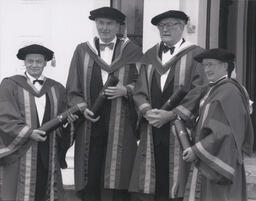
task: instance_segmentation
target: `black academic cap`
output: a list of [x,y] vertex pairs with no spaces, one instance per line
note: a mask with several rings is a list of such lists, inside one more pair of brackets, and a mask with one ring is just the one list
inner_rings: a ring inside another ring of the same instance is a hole
[[95,20],[97,18],[107,18],[116,20],[118,22],[123,25],[126,17],[122,12],[114,8],[110,7],[103,7],[90,11],[90,14],[89,19],[91,20]]
[[195,57],[193,58],[197,61],[201,63],[203,59],[207,58],[210,59],[214,59],[219,60],[223,62],[233,62],[235,58],[235,55],[233,53],[229,52],[226,50],[219,48],[213,48],[215,49],[210,49],[203,52]]
[[43,46],[36,44],[31,44],[33,45],[26,46],[20,49],[19,50],[16,56],[17,56],[17,58],[21,60],[25,60],[26,55],[29,54],[41,54],[45,56],[45,58],[47,61],[52,60],[54,52],[47,48]]
[[189,18],[184,12],[176,10],[170,10],[168,11],[167,11],[156,16],[151,19],[151,23],[154,25],[157,25],[162,19],[169,18],[175,18],[183,20],[185,23],[186,25]]

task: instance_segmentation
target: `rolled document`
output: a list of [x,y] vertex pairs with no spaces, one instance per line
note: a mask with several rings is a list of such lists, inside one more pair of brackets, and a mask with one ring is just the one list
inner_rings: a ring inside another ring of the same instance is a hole
[[45,123],[39,128],[38,129],[47,132],[45,133],[49,133],[64,124],[67,123],[68,116],[72,114],[76,114],[77,115],[82,114],[86,107],[86,104],[84,103],[80,103],[76,105],[75,105],[69,109],[59,115],[55,118]]
[[100,113],[107,99],[107,97],[104,92],[105,90],[106,89],[111,86],[116,86],[118,84],[119,80],[118,78],[113,75],[110,74],[106,82],[100,92],[91,109],[91,110],[94,114],[93,118],[94,117],[95,118],[100,115]]
[[173,109],[177,106],[178,106],[182,99],[186,96],[187,92],[183,89],[185,88],[180,87],[182,88],[178,89],[172,96],[171,95],[167,102],[160,108],[167,111],[169,111]]
[[174,122],[176,134],[178,140],[183,151],[191,146],[191,144],[190,140],[189,135],[185,126],[182,119],[178,116],[176,120]]
[[[177,135],[178,140],[182,149],[183,150],[184,150],[189,147],[190,147],[190,142],[188,133],[182,119],[178,116],[176,120],[175,119],[174,124]],[[182,87],[176,91],[161,108],[162,109],[167,111],[171,111],[172,110],[179,105],[183,98],[186,96],[187,92]]]

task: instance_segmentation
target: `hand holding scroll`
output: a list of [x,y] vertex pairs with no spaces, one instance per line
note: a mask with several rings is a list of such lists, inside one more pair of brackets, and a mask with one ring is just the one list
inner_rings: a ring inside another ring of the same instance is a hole
[[[94,118],[96,120],[99,115],[100,115],[101,111],[103,108],[107,99],[107,95],[105,91],[107,88],[116,86],[118,84],[119,80],[119,79],[112,74],[110,74],[106,82],[100,92],[97,98],[93,104],[90,110],[87,110],[86,114],[84,114],[85,116],[86,118],[91,120],[91,122]],[[89,118],[86,117],[87,115],[91,115],[91,117]]]
[[172,121],[176,118],[176,114],[171,111],[167,111],[159,109],[152,109],[150,113],[146,114],[146,118],[151,125],[158,128],[162,127],[165,124],[170,121]]
[[97,122],[100,118],[100,116],[99,116],[95,118],[92,117],[94,117],[94,113],[90,110],[87,108],[83,111],[85,112],[83,113],[85,118],[90,121],[93,122]]
[[32,131],[32,135],[31,133],[30,138],[38,142],[42,142],[46,140],[47,139],[46,132],[41,130],[35,129]]
[[105,91],[105,95],[107,95],[107,99],[111,99],[109,100],[114,99],[120,97],[125,96],[127,95],[127,91],[126,87],[125,87],[122,85],[116,85],[118,86],[114,86],[108,87]]
[[191,162],[195,160],[196,160],[196,156],[193,151],[191,147],[188,148],[183,151],[183,160],[187,162]]

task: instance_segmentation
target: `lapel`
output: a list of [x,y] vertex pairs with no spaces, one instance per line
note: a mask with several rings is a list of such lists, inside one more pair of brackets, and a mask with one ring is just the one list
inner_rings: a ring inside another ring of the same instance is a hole
[[45,81],[40,91],[37,90],[31,82],[27,79],[25,75],[16,75],[9,78],[15,82],[20,86],[28,91],[32,94],[37,97],[40,97],[45,94],[50,87],[53,86],[53,82],[45,77]]
[[169,75],[168,73],[167,79],[164,86],[162,93],[164,93],[167,88],[167,86],[171,83],[174,78],[175,72],[175,67],[177,66],[172,66],[174,67],[170,68]]
[[197,46],[187,42],[184,42],[176,53],[174,53],[174,55],[166,64],[162,64],[162,62],[159,56],[160,43],[159,43],[149,50],[146,54],[142,59],[141,62],[147,64],[152,64],[153,66],[159,73],[161,75],[165,73],[169,70],[171,66],[175,65],[178,60],[184,55],[192,49],[196,47]]
[[[161,88],[161,75],[156,71],[154,71],[153,76],[155,76],[155,79],[160,92],[162,93]],[[153,77],[152,79],[154,79]]]
[[94,43],[91,43],[87,41],[86,43],[86,47],[88,52],[93,59],[101,68],[109,73],[111,73],[117,70],[126,64],[126,59],[123,59],[124,50],[127,45],[128,45],[130,41],[129,39],[123,40],[125,39],[117,39],[117,43],[116,43],[113,55],[112,63],[109,66],[98,54],[98,53],[95,42],[95,38],[93,42]]

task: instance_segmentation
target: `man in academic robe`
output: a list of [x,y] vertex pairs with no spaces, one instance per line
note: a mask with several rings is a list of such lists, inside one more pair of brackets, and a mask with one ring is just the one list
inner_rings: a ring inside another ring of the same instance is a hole
[[[202,48],[191,43],[182,38],[182,34],[189,18],[183,11],[170,10],[152,18],[151,23],[157,27],[162,41],[148,50],[141,59],[140,75],[135,86],[134,96],[134,100],[140,115],[142,116],[139,126],[140,142],[135,161],[129,191],[134,192],[132,201],[169,200],[182,200],[184,192],[185,185],[189,170],[189,165],[182,160],[182,153],[177,139],[171,125],[173,120],[178,116],[185,121],[187,125],[191,125],[195,118],[196,114],[196,110],[201,94],[200,86],[206,82],[206,78],[200,64],[193,59],[194,56],[202,52]],[[186,91],[186,95],[171,111],[167,111],[161,108],[171,96],[182,88]]]
[[30,201],[63,200],[63,192],[59,158],[63,153],[60,148],[70,146],[62,143],[67,140],[70,126],[46,134],[44,131],[36,129],[42,124],[57,116],[58,113],[63,112],[66,108],[66,103],[65,88],[59,83],[51,79],[46,77],[42,74],[47,62],[53,58],[53,52],[44,46],[34,44],[22,48],[18,51],[17,58],[24,61],[26,68],[24,75],[16,75],[3,79],[0,88],[0,137],[1,141],[0,152],[0,200],[11,201],[17,200],[20,201]]
[[234,54],[219,48],[206,51],[194,58],[198,61],[202,63],[203,67],[210,82],[206,94],[202,99],[200,103],[199,119],[193,135],[195,141],[194,145],[184,151],[183,155],[183,159],[188,162],[194,161],[194,165],[192,166],[184,200],[195,201],[247,201],[246,178],[243,159],[245,154],[251,154],[253,146],[253,129],[249,109],[249,99],[245,90],[239,83],[230,77],[231,73],[234,68]]
[[[135,63],[142,54],[140,48],[127,38],[120,38],[116,36],[120,26],[124,24],[125,20],[125,15],[117,9],[107,7],[103,7],[91,11],[88,19],[96,21],[95,22],[99,37],[95,37],[93,41],[89,41],[79,44],[75,51],[71,63],[67,83],[67,88],[68,102],[70,106],[79,103],[84,103],[88,106],[84,113],[85,119],[76,129],[75,134],[75,187],[84,201],[97,201],[107,199],[129,201],[129,194],[127,190],[129,184],[132,166],[134,159],[137,145],[136,144],[137,139],[134,131],[136,123],[136,112],[133,106],[132,94],[133,94],[134,83],[137,78],[137,69]],[[98,117],[92,117],[93,113],[91,109],[105,83],[111,74],[119,79],[117,86],[112,86],[107,88],[104,93],[108,98]]]

